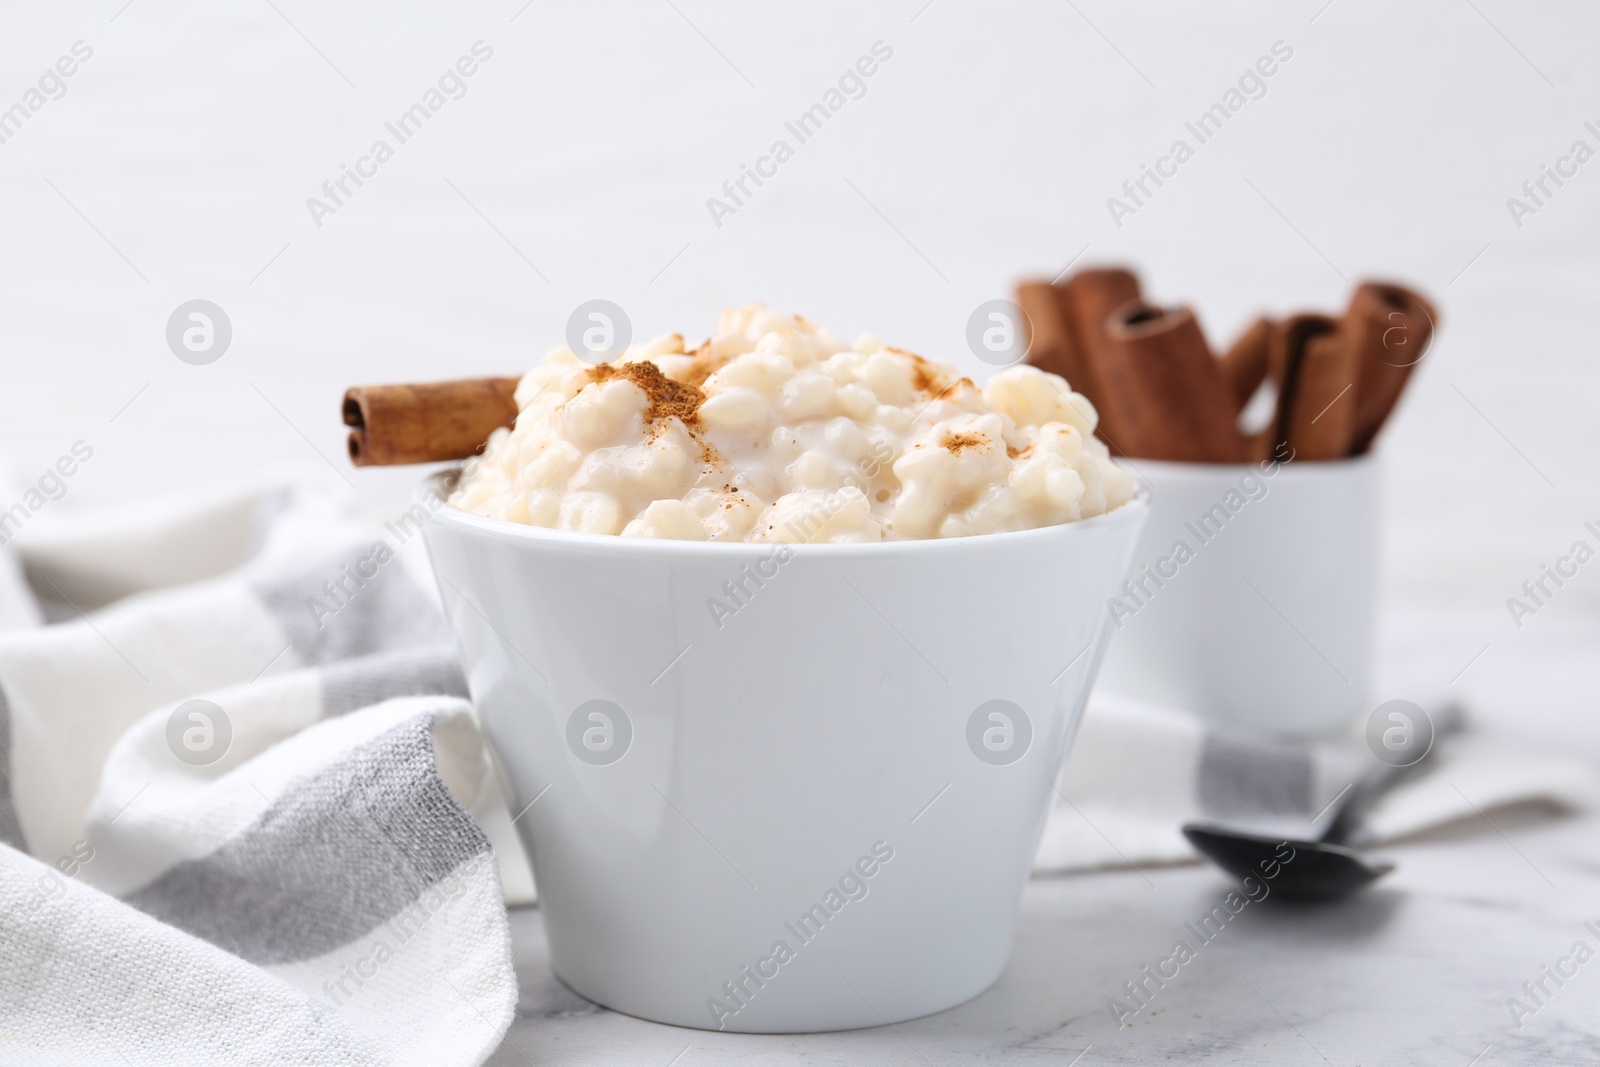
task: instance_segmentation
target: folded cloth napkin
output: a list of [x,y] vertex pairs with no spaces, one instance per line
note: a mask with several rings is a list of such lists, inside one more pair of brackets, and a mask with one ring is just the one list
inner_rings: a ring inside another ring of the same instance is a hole
[[[477,730],[418,538],[420,514],[380,524],[355,520],[346,502],[291,477],[266,479],[134,508],[32,522],[0,552],[0,1062],[168,1064],[208,1063],[473,1064],[488,1056],[509,1024],[516,998],[504,904],[532,902],[535,889],[496,775]],[[1208,728],[1192,715],[1095,696],[1062,771],[1035,865],[1044,872],[1193,861],[1180,823],[1210,817],[1300,836],[1316,831],[1322,811],[1373,761],[1359,743],[1292,744]],[[1596,776],[1588,767],[1468,734],[1439,745],[1429,773],[1399,789],[1369,817],[1379,840],[1390,840],[1521,800],[1585,807],[1596,803]]]
[[[11,546],[40,597],[31,614],[57,623],[0,631],[0,1062],[67,1064],[475,1064],[495,1050],[511,1018],[516,998],[504,897],[531,898],[531,885],[456,667],[447,629],[428,592],[371,530],[349,520],[338,501],[295,483],[269,481],[165,505],[97,515],[47,528],[37,519]],[[511,874],[502,885],[497,853]]]
[[[1092,697],[1058,781],[1054,802],[1035,861],[1035,873],[1190,862],[1197,857],[1180,831],[1184,821],[1210,820],[1286,836],[1317,837],[1333,819],[1333,804],[1365,774],[1380,767],[1360,737],[1294,743],[1208,725],[1187,712],[1145,704],[1097,691]],[[1424,765],[1366,811],[1362,823],[1363,837],[1374,844],[1394,842],[1454,823],[1473,821],[1489,831],[1484,814],[1521,804],[1574,813],[1600,807],[1600,772],[1582,761],[1519,743],[1512,737],[1474,731],[1469,716],[1457,735],[1438,738]]]

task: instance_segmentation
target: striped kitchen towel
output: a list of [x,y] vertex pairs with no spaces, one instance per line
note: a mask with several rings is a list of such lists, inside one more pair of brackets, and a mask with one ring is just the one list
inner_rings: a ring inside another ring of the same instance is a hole
[[[1144,704],[1097,691],[1093,695],[1060,774],[1034,867],[1036,873],[1191,862],[1197,857],[1180,830],[1185,821],[1211,821],[1294,838],[1318,838],[1338,812],[1333,805],[1381,765],[1360,734],[1311,742],[1286,740],[1209,725],[1183,710]],[[1462,714],[1459,730],[1436,740],[1423,763],[1366,811],[1359,826],[1363,844],[1382,845],[1459,823],[1493,834],[1485,814],[1516,806],[1540,806],[1552,814],[1600,808],[1600,772],[1582,760],[1476,726],[1470,714]]]
[[0,597],[32,588],[36,602],[0,615],[39,621],[0,631],[0,1062],[64,1064],[476,1064],[498,1047],[517,1000],[504,899],[531,899],[533,889],[428,581],[416,580],[422,549],[410,523],[379,532],[351,520],[340,500],[288,479],[268,479],[243,488],[29,529],[14,540]]

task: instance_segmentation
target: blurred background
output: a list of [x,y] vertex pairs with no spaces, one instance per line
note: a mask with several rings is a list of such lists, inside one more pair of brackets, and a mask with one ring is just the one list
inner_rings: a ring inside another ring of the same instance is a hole
[[[968,314],[1024,278],[1089,264],[1132,263],[1157,301],[1192,303],[1219,350],[1260,311],[1341,310],[1355,280],[1377,276],[1413,284],[1441,306],[1443,329],[1384,436],[1386,529],[1380,699],[1462,694],[1482,716],[1600,759],[1600,561],[1587,566],[1519,629],[1505,602],[1581,538],[1600,548],[1600,478],[1593,298],[1600,279],[1600,161],[1587,162],[1535,204],[1522,189],[1581,140],[1600,151],[1599,8],[1496,0],[1143,3],[820,2],[796,9],[696,0],[561,5],[544,0],[385,6],[99,0],[71,5],[7,5],[0,23],[0,361],[0,461],[10,476],[2,508],[81,440],[94,454],[29,525],[100,503],[141,498],[267,466],[297,465],[351,491],[375,514],[398,512],[419,472],[349,468],[337,403],[349,384],[520,372],[559,342],[575,306],[602,297],[625,308],[638,339],[677,329],[693,343],[711,331],[720,308],[756,300],[809,316],[848,338],[863,331],[986,377],[964,342]],[[1152,163],[1276,44],[1292,58],[1135,213],[1115,219],[1106,202]],[[223,357],[200,367],[176,359],[165,338],[173,310],[194,298],[220,305],[233,331]],[[893,53],[817,134],[801,145],[786,129],[876,45]],[[480,42],[475,73],[403,144],[387,129]],[[782,137],[796,152],[730,215],[706,205]],[[382,138],[395,152],[330,214],[307,208]]]

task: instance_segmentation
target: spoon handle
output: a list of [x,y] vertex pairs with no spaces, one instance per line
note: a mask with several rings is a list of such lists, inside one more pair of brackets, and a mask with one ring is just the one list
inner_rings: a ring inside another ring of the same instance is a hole
[[1336,808],[1334,816],[1319,840],[1331,844],[1356,844],[1364,817],[1376,802],[1402,782],[1414,776],[1422,770],[1440,741],[1463,727],[1464,717],[1459,704],[1450,703],[1432,716],[1433,740],[1427,752],[1415,762],[1405,765],[1382,764],[1357,781]]

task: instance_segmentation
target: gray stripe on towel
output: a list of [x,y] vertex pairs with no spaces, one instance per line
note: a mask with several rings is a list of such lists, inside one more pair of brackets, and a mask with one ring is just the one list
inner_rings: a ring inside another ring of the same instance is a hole
[[392,558],[378,566],[374,576],[364,579],[357,568],[361,560],[372,557],[372,545],[349,548],[299,572],[256,582],[251,589],[279,622],[303,663],[323,664],[401,647],[449,642],[451,636],[442,614],[404,570],[402,563]]
[[428,648],[404,649],[362,657],[333,664],[319,671],[322,693],[323,714],[330,717],[343,714],[396,697],[418,695],[449,695],[467,697],[468,691],[452,647],[447,644]]
[[1201,808],[1209,816],[1224,818],[1258,815],[1295,816],[1312,814],[1313,765],[1310,751],[1302,746],[1214,731],[1205,736],[1198,773],[1198,789]]
[[343,762],[303,781],[291,783],[280,798],[248,828],[204,858],[182,862],[126,900],[133,907],[259,965],[281,964],[323,955],[371,931],[414,904],[432,886],[449,896],[457,890],[448,876],[465,861],[490,849],[488,839],[456,801],[436,771],[430,715],[422,714],[355,748]]
[[10,728],[10,710],[3,684],[0,684],[0,844],[10,845],[23,852],[27,850],[15,809],[12,791]]

